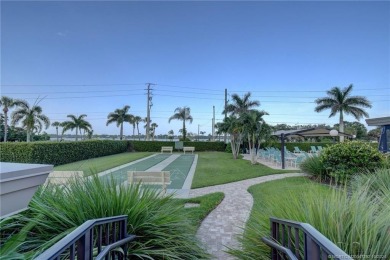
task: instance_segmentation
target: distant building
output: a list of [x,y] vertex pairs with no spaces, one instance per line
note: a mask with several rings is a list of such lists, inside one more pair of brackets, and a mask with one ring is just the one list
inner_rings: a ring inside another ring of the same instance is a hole
[[381,126],[382,128],[379,143],[379,150],[385,153],[389,152],[390,142],[390,117],[382,117],[380,118],[376,118],[366,119],[366,122],[368,126]]

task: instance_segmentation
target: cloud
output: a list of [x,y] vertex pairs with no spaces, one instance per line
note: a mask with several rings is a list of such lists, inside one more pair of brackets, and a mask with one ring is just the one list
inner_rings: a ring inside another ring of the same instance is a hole
[[66,37],[68,35],[68,31],[60,31],[56,33],[57,36],[62,37]]

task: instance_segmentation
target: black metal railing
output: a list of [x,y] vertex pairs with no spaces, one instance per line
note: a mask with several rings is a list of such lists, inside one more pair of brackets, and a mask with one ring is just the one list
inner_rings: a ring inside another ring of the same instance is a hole
[[309,224],[274,218],[270,218],[271,230],[271,237],[269,238],[265,237],[261,240],[266,244],[271,247],[271,260],[283,260],[287,259],[294,260],[304,260],[319,259],[323,260],[332,259],[348,259],[352,260],[352,258]]
[[[89,220],[87,221],[41,254],[36,259],[40,260],[57,259],[71,259],[85,260],[94,259],[127,259],[127,247],[130,242],[134,240],[136,236],[127,234],[127,218],[126,214],[121,216],[111,217]],[[113,250],[120,248],[122,250]]]

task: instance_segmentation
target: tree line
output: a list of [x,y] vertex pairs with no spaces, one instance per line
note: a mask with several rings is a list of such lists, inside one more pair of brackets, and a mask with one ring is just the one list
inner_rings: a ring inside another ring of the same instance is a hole
[[[226,112],[229,116],[221,122],[216,124],[217,135],[229,134],[233,155],[236,159],[239,152],[239,147],[244,138],[247,141],[251,149],[270,136],[272,131],[281,129],[286,130],[292,127],[283,124],[272,127],[264,121],[263,116],[269,114],[265,111],[256,109],[260,105],[260,101],[250,99],[252,93],[248,92],[241,97],[237,94],[232,94],[232,100],[226,107],[222,114]],[[351,115],[358,120],[364,117],[368,117],[368,113],[363,109],[371,108],[371,104],[364,96],[351,96],[353,86],[352,84],[343,89],[335,87],[328,91],[326,97],[315,99],[316,107],[313,109],[317,112],[321,112],[325,110],[330,110],[329,118],[339,114],[339,124],[334,126],[341,132],[349,133],[354,131],[354,135],[359,138],[367,135],[367,130],[363,125],[358,122],[348,122],[344,121],[344,115]],[[44,129],[46,129],[50,126],[50,120],[43,112],[42,108],[39,104],[41,100],[37,99],[33,105],[28,104],[25,100],[11,98],[6,96],[1,96],[0,103],[3,113],[0,118],[2,134],[2,141],[6,142],[9,130],[8,121],[10,115],[11,121],[11,131],[20,133],[24,131],[27,142],[31,141],[31,136],[38,134]],[[83,114],[78,116],[71,114],[67,115],[68,120],[61,122],[56,121],[51,124],[56,129],[57,141],[60,141],[59,132],[61,126],[61,137],[66,132],[70,130],[75,130],[76,142],[80,134],[81,138],[92,138],[93,132],[92,126],[86,119],[87,115]],[[136,129],[140,139],[140,133],[139,124],[142,122],[147,122],[147,118],[133,115],[129,113],[130,106],[126,104],[123,108],[119,108],[109,113],[107,117],[106,126],[115,123],[119,129],[120,140],[123,140],[123,129],[124,123],[129,123],[133,128],[133,137]],[[193,119],[190,108],[186,106],[176,108],[173,115],[168,120],[169,124],[172,120],[178,120],[184,122],[180,131],[182,135],[182,140],[187,140],[187,133],[186,122],[192,123]],[[159,126],[155,123],[150,124],[149,134],[154,141],[155,134],[155,130]],[[173,136],[173,130],[169,130],[168,134]],[[377,135],[377,130],[372,132],[372,136]],[[10,109],[14,109],[11,114],[9,115]],[[340,136],[340,142],[344,138]]]

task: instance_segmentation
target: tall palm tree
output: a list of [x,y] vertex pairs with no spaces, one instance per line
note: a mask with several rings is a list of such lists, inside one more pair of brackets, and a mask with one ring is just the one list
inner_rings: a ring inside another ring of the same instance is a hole
[[27,134],[27,142],[30,142],[32,132],[41,132],[43,125],[47,129],[50,125],[50,121],[48,117],[42,113],[42,108],[38,105],[38,101],[31,107],[27,102],[23,100],[19,100],[17,109],[13,111],[12,116],[12,126],[20,122],[22,123],[22,127],[26,130]]
[[151,131],[152,140],[154,141],[156,127],[157,129],[158,125],[159,124],[153,123],[151,125],[151,129],[150,133]]
[[243,113],[241,117],[241,121],[243,125],[243,128],[244,132],[247,136],[252,165],[256,163],[256,157],[255,159],[256,151],[255,146],[260,136],[260,133],[262,126],[265,122],[263,118],[264,115],[268,115],[268,113],[264,111],[252,110],[249,111],[244,113]]
[[120,128],[120,140],[122,140],[123,136],[123,123],[126,122],[131,122],[133,116],[130,114],[128,112],[130,108],[130,106],[126,105],[121,109],[117,109],[113,112],[109,113],[107,117],[108,119],[106,124],[107,126],[110,124],[115,122],[118,128],[119,126]]
[[139,116],[134,116],[133,121],[136,125],[137,129],[137,131],[139,139],[140,140],[139,124],[139,123],[143,121],[141,117]]
[[227,105],[225,109],[221,114],[225,114],[225,112],[229,113],[234,116],[239,116],[243,113],[248,111],[258,106],[260,106],[260,102],[256,100],[252,101],[250,100],[251,94],[252,93],[248,92],[241,98],[238,94],[234,94],[230,97],[232,97],[232,101],[233,103]]
[[0,106],[4,107],[3,108],[4,116],[4,142],[7,142],[8,124],[8,115],[9,109],[14,107],[18,105],[21,101],[20,100],[16,100],[6,96],[2,96],[0,100]]
[[58,129],[60,125],[61,127],[61,123],[57,121],[54,122],[50,125],[56,128],[57,141],[58,143],[59,139]]
[[171,140],[173,140],[174,135],[174,131],[173,130],[169,130],[168,133],[168,138]]
[[[350,96],[354,85],[350,84],[349,86],[341,90],[339,87],[335,87],[328,91],[327,92],[328,97],[319,98],[314,101],[317,105],[315,109],[316,112],[321,112],[330,108],[331,112],[329,118],[334,116],[338,113],[340,114],[339,119],[339,131],[344,133],[344,114],[350,114],[357,120],[363,117],[369,117],[368,113],[362,108],[371,108],[371,102],[366,99],[368,98],[361,96]],[[340,142],[344,142],[344,136],[340,136]]]
[[239,154],[239,150],[242,138],[242,133],[243,129],[242,122],[234,116],[232,115],[223,120],[223,122],[220,122],[216,124],[217,132],[217,134],[226,133],[230,134],[230,142],[232,151],[233,159],[237,159]]
[[134,121],[135,116],[131,115],[131,118],[129,122],[130,124],[133,128],[132,138],[133,140],[135,136],[135,132],[136,124],[135,119]]
[[[146,124],[144,125],[145,131],[145,139],[143,140],[147,140],[149,133],[148,135],[147,128],[148,123],[147,125],[148,119],[147,117],[146,117],[142,119],[142,122]],[[152,123],[152,120],[150,120],[149,123]],[[150,132],[150,129],[149,130]]]
[[92,130],[92,127],[90,123],[83,118],[87,117],[87,115],[85,114],[83,114],[77,117],[77,116],[71,114],[66,116],[72,120],[66,121],[65,121],[62,123],[63,127],[62,133],[67,132],[65,131],[76,129],[76,141],[78,141],[78,133],[80,132],[81,135],[81,130],[89,131]]
[[[63,121],[65,122],[61,122],[59,126],[63,128],[66,126],[67,122],[68,121]],[[63,129],[61,132],[61,136],[60,141],[64,140],[63,139],[63,136],[65,131]]]
[[175,114],[170,117],[169,119],[169,123],[174,119],[183,121],[183,141],[187,140],[186,139],[186,133],[185,122],[188,121],[191,123],[193,122],[193,118],[190,114],[190,108],[185,106],[183,107],[177,107],[174,112]]

